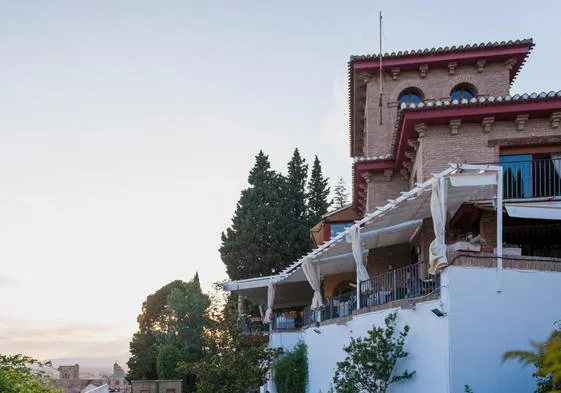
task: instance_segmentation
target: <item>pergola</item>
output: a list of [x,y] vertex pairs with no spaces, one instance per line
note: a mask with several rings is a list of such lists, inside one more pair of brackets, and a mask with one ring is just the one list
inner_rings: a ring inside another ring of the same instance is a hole
[[[366,252],[371,249],[409,242],[414,238],[420,229],[424,219],[432,218],[434,227],[435,239],[430,246],[430,273],[437,273],[447,265],[445,238],[446,218],[454,215],[461,205],[475,199],[494,199],[497,215],[497,290],[501,291],[502,269],[502,251],[503,175],[501,166],[488,165],[449,164],[448,168],[400,195],[396,199],[388,200],[386,205],[377,207],[352,226],[308,253],[276,275],[235,281],[226,284],[224,289],[235,292],[254,303],[267,306],[267,317],[271,315],[273,306],[306,305],[312,304],[312,309],[321,308],[320,282],[322,276],[348,272],[357,272],[357,284],[369,278],[364,265]],[[357,308],[360,308],[360,296],[357,296]]]

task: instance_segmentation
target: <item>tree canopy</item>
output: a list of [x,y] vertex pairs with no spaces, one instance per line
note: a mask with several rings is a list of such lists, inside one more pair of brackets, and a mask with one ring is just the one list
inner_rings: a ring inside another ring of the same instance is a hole
[[138,318],[139,329],[133,336],[130,346],[131,356],[128,363],[129,367],[129,379],[136,380],[181,378],[184,382],[184,392],[193,392],[195,388],[195,376],[178,371],[179,364],[186,361],[196,361],[201,359],[204,329],[209,326],[208,309],[210,305],[210,300],[208,296],[202,293],[197,275],[192,281],[188,282],[177,280],[166,285],[147,297],[143,304],[142,311]]
[[30,357],[21,354],[15,355],[4,355],[0,354],[0,392],[13,393],[62,393],[62,391],[54,387],[54,382],[42,368],[51,364],[49,363],[42,363]]
[[213,316],[213,323],[204,336],[204,354],[202,359],[196,362],[186,361],[179,367],[181,371],[196,375],[197,381],[196,393],[245,393],[264,384],[275,352],[267,347],[267,342],[261,338],[266,336],[244,334],[239,328],[236,319],[231,317],[235,314],[235,302],[227,301],[223,309]]
[[537,385],[535,393],[561,393],[561,323],[557,321],[557,328],[553,330],[548,339],[544,342],[532,342],[533,351],[523,350],[516,350],[505,353],[503,357],[503,361],[514,359],[519,361],[524,365],[532,365],[536,367],[534,376],[537,380]]
[[309,182],[308,183],[308,207],[309,223],[310,227],[314,225],[320,221],[322,216],[327,212],[333,202],[328,200],[330,192],[330,189],[328,185],[329,179],[323,177],[321,163],[316,154],[314,161]]
[[348,203],[348,194],[343,177],[339,177],[336,185],[334,189],[334,196],[333,201],[335,205],[337,208],[341,208],[347,205]]
[[316,158],[312,172],[312,177],[308,182],[308,164],[296,148],[287,167],[286,177],[271,169],[269,157],[260,151],[250,172],[248,179],[249,187],[243,190],[232,219],[232,224],[222,234],[221,258],[225,264],[229,277],[233,280],[275,274],[308,251],[312,245],[310,234],[311,220],[321,216],[329,205],[327,198],[329,191],[327,180],[323,178],[320,161]]

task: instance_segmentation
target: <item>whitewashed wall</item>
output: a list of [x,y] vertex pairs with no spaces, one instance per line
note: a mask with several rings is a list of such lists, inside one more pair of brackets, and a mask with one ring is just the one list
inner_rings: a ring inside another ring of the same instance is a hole
[[452,266],[444,270],[444,279],[448,284],[443,295],[446,305],[448,315],[442,319],[448,319],[450,334],[450,345],[451,393],[461,393],[465,384],[470,384],[475,393],[493,392],[498,393],[526,393],[534,391],[535,381],[532,377],[533,368],[523,368],[516,362],[501,363],[501,355],[508,350],[530,348],[529,340],[545,340],[552,329],[554,321],[561,319],[561,273],[552,272],[505,269],[503,273],[503,291],[498,293],[496,269]]
[[274,348],[283,348],[285,351],[292,350],[297,343],[303,339],[303,332],[295,331],[288,332],[272,332],[269,337],[269,347]]
[[[535,381],[532,376],[532,368],[522,368],[516,361],[502,364],[501,357],[508,350],[530,348],[529,340],[545,340],[553,328],[554,321],[561,319],[561,273],[540,271],[504,270],[502,292],[498,293],[496,269],[455,266],[450,266],[443,272],[442,279],[443,287],[441,300],[419,303],[415,309],[399,309],[397,322],[400,329],[406,324],[410,326],[411,330],[406,342],[406,349],[410,355],[398,368],[417,371],[411,380],[393,385],[389,393],[464,393],[464,385],[469,384],[475,393],[528,393],[534,391]],[[309,380],[308,393],[327,393],[331,384],[337,362],[344,358],[343,348],[352,337],[364,336],[373,325],[380,326],[384,324],[384,318],[394,310],[384,310],[355,316],[345,324],[335,324],[306,329],[302,332],[272,333],[270,340],[271,346],[291,350],[299,340],[303,340],[308,348]],[[430,311],[438,307],[447,314],[438,318]],[[268,388],[271,393],[277,392],[270,383]]]
[[[406,324],[410,326],[411,330],[406,342],[406,349],[411,354],[398,368],[403,369],[416,370],[416,375],[409,381],[395,385],[390,392],[395,393],[415,392],[420,393],[429,393],[445,392],[446,386],[447,356],[447,335],[445,319],[436,317],[430,310],[439,306],[439,301],[432,301],[417,305],[416,310],[398,310],[397,323],[400,329]],[[364,336],[374,325],[379,326],[384,324],[385,317],[394,310],[386,310],[377,312],[359,315],[355,317],[345,325],[328,325],[319,327],[319,335],[311,327],[304,332],[304,338],[308,348],[309,378],[309,393],[327,393],[331,384],[337,362],[344,359],[344,353],[342,349],[349,341],[351,336],[355,337]]]

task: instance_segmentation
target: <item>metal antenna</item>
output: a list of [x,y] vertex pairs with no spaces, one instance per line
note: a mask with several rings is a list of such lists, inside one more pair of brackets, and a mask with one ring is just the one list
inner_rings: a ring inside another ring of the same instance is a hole
[[383,61],[382,56],[382,13],[380,10],[379,15],[379,90],[379,124],[382,125],[383,123],[382,119],[383,105],[382,99],[383,95],[383,70],[382,66]]

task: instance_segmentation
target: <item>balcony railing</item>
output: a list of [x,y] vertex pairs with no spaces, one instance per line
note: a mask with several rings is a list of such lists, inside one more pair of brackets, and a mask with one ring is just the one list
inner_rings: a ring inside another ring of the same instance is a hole
[[242,317],[238,322],[241,331],[248,334],[260,334],[268,331],[268,327],[262,323],[261,318],[257,317]]
[[323,309],[314,312],[309,305],[303,310],[302,323],[304,326],[313,324],[314,322],[324,321],[340,317],[351,316],[356,309],[356,293],[350,293],[324,299]]
[[518,160],[515,158],[509,161],[508,156],[502,156],[500,164],[503,168],[503,177],[504,199],[534,198],[558,196],[561,196],[561,159],[534,159]]
[[356,310],[356,293],[348,293],[345,294],[325,299],[324,307],[321,311],[321,320],[323,321],[336,318],[348,316],[352,315],[353,311]]
[[302,312],[290,311],[292,312],[279,312],[275,313],[272,325],[272,330],[289,330],[298,329],[303,326],[302,316]]
[[428,295],[440,288],[440,275],[430,275],[428,272],[428,263],[424,262],[423,262],[402,267],[360,283],[361,307],[366,307],[379,305],[388,303],[395,300],[410,299]]

